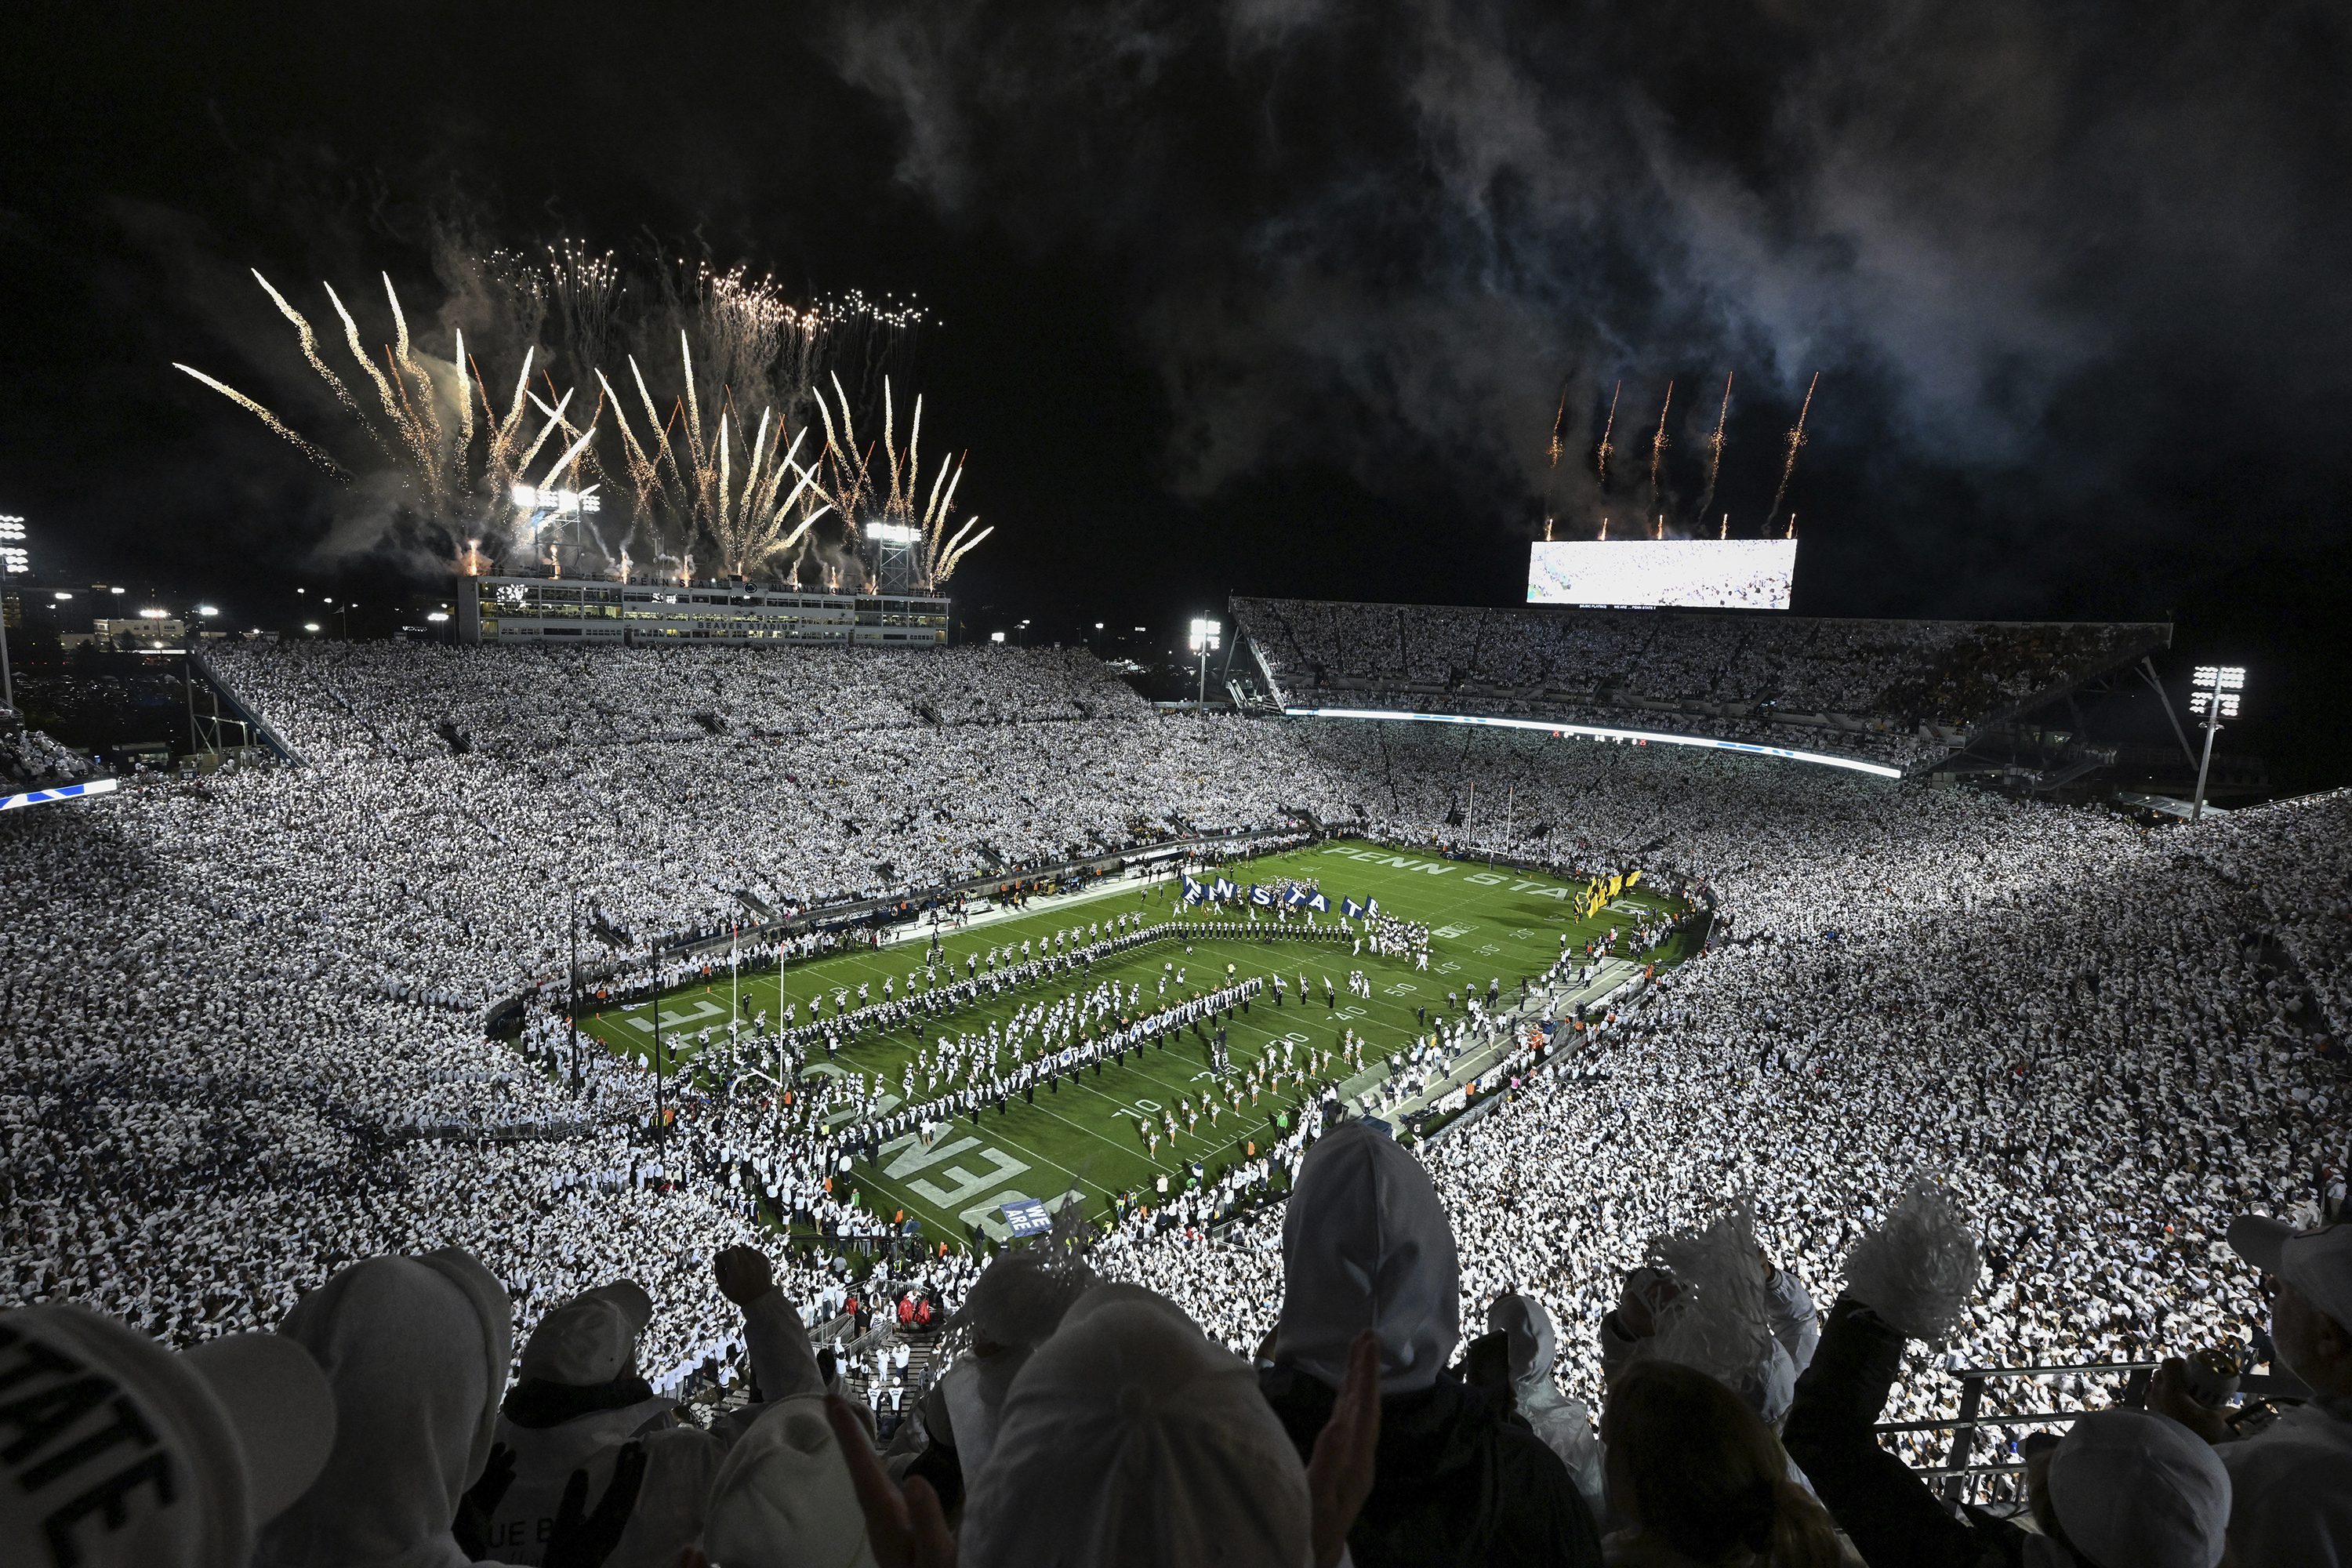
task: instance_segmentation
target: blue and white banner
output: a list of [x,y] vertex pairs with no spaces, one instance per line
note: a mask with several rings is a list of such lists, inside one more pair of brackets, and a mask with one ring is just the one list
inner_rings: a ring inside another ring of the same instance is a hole
[[83,783],[10,795],[0,798],[0,811],[113,793],[119,788],[119,781],[110,776]]
[[1013,1237],[1023,1237],[1046,1233],[1052,1228],[1051,1217],[1044,1204],[1034,1200],[1023,1199],[1000,1205],[1000,1212]]
[[1308,895],[1305,900],[1307,907],[1317,911],[1328,912],[1329,906],[1328,899],[1318,890]]
[[1248,900],[1251,904],[1261,907],[1272,907],[1276,900],[1272,890],[1260,885],[1253,884],[1248,890]]
[[1341,912],[1344,918],[1353,919],[1361,917],[1364,913],[1364,907],[1352,899],[1343,896],[1341,902]]
[[1182,900],[1187,903],[1198,903],[1207,896],[1202,885],[1187,874],[1182,880]]
[[1286,906],[1296,907],[1305,904],[1308,901],[1309,894],[1307,889],[1303,887],[1294,884],[1287,889],[1284,900]]
[[1238,891],[1236,885],[1223,876],[1218,876],[1210,890],[1213,898],[1221,902],[1234,899]]
[[1380,913],[1377,897],[1367,899],[1364,911],[1367,917],[1378,917]]

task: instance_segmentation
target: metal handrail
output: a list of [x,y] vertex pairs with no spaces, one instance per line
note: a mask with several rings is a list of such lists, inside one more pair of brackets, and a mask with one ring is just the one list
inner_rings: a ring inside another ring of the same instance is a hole
[[2067,1373],[2083,1374],[2152,1371],[2160,1363],[2152,1361],[2110,1363],[2082,1363],[2002,1368],[1965,1368],[1953,1370],[1951,1375],[1965,1380],[1972,1378],[1986,1379]]
[[[1985,1415],[1980,1412],[1984,1387],[1989,1381],[2052,1375],[2122,1375],[2126,1380],[2117,1400],[2117,1407],[2144,1409],[2157,1361],[1956,1370],[1952,1373],[1962,1384],[1959,1413],[1955,1417],[1874,1423],[1874,1434],[1952,1430],[1953,1436],[1941,1462],[1916,1467],[1948,1501],[1960,1499],[1967,1478],[2021,1474],[2027,1467],[2021,1462],[1967,1463],[1977,1433],[1983,1428],[2008,1430],[2027,1426],[2069,1425],[2094,1410],[2059,1410]],[[2309,1390],[2290,1377],[2248,1373],[2241,1375],[2240,1393],[2251,1399],[2298,1400],[2309,1397]]]
[[2159,1363],[2151,1362],[1953,1369],[1961,1384],[1959,1409],[1956,1417],[1874,1424],[1874,1434],[1948,1430],[1953,1434],[1941,1463],[1921,1468],[1937,1478],[1940,1491],[1953,1499],[1966,1476],[2014,1473],[2023,1468],[2016,1464],[1980,1466],[1968,1462],[1979,1429],[2070,1424],[2089,1411],[1982,1415],[1981,1405],[1987,1382],[2048,1375],[2122,1375],[2126,1379],[2117,1404],[2126,1408],[2144,1408],[2151,1374]]
[[[1982,1426],[2001,1426],[2070,1422],[2091,1411],[2053,1411],[1979,1417],[1975,1425]],[[1876,1424],[1872,1430],[1881,1433],[1938,1430],[1958,1426],[1962,1424],[1956,1418],[1945,1420],[1924,1420]]]
[[2048,1419],[2071,1419],[2083,1412],[2053,1412],[2042,1415],[2005,1414],[1995,1416],[1981,1416],[1977,1414],[1985,1381],[2061,1374],[2084,1375],[2127,1374],[2126,1395],[2127,1403],[2136,1394],[2144,1398],[2147,1377],[2160,1363],[2150,1361],[2110,1363],[2085,1363],[2002,1368],[1963,1368],[1950,1373],[1962,1383],[1962,1414],[1950,1418],[1879,1423],[1872,1429],[1878,1432],[1936,1430],[1967,1426],[2024,1423]]

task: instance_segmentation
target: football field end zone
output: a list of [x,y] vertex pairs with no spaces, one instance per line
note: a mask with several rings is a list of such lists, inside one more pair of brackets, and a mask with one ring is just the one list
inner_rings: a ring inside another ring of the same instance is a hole
[[[1089,1071],[1037,1092],[1034,1109],[1021,1101],[1013,1121],[1031,1124],[1013,1138],[1026,1152],[1087,1183],[1089,1163],[1150,1167],[1126,1174],[1181,1174],[1181,1160],[1171,1152],[1150,1161],[1139,1141],[1107,1135],[1129,1127],[1138,1113],[1162,1113],[1181,1097],[1192,1097],[1209,1079],[1204,1046],[1187,1034],[1162,1046],[1150,1046],[1098,1075]],[[1013,1005],[1086,988],[1105,980],[1144,982],[1157,979],[1161,963],[1177,962],[1215,978],[1228,961],[1254,974],[1279,966],[1293,982],[1303,968],[1343,983],[1348,967],[1378,967],[1370,953],[1360,958],[1322,942],[1265,948],[1243,937],[1201,937],[1188,954],[1181,942],[1150,943],[1103,962],[1088,975],[1034,991],[1024,987],[950,1016],[949,1028],[961,1022],[967,1032],[1003,1016]],[[1299,1045],[1323,1038],[1296,1026],[1304,1018],[1328,1037],[1364,1020],[1366,1006],[1342,994],[1328,1007],[1319,999],[1303,1010],[1296,998],[1278,1007],[1262,999],[1228,1025],[1234,1062],[1244,1068],[1257,1064],[1271,1039],[1296,1036]],[[827,1076],[849,1070],[897,1069],[911,1053],[911,1037],[898,1035],[879,1048],[865,1040],[834,1059],[808,1063],[803,1073]],[[662,1019],[672,1029],[726,1018],[724,984],[700,988],[717,993],[716,999],[693,994],[666,998]],[[1183,1136],[1176,1148],[1186,1158],[1221,1159],[1228,1148],[1238,1153],[1255,1134],[1245,1128],[1230,1139]],[[1099,1075],[1106,1083],[1098,1115],[1073,1115],[1071,1095],[1092,1106]],[[587,1032],[612,1045],[612,1014],[583,1022]],[[1241,1127],[1227,1111],[1202,1129]],[[696,1054],[691,1048],[676,1053],[682,1066],[691,1072]],[[898,1107],[894,1094],[881,1101],[882,1115]],[[872,1170],[860,1167],[859,1185],[872,1184]],[[938,1211],[917,1196],[908,1206]],[[1000,1117],[992,1109],[983,1113],[993,1130]],[[1117,1187],[1092,1182],[1105,1197]],[[1402,973],[1402,960],[1385,962]]]
[[[1144,1115],[1157,1120],[1180,1099],[1201,1093],[1212,1079],[1204,1048],[1187,1035],[1162,1047],[1149,1046],[1098,1075],[1089,1068],[1037,1091],[1033,1103],[1011,1096],[1003,1110],[985,1105],[976,1125],[968,1112],[940,1128],[939,1144],[962,1144],[972,1152],[956,1190],[935,1193],[908,1179],[912,1167],[859,1160],[852,1180],[923,1221],[928,1234],[963,1243],[971,1215],[961,1206],[980,1194],[979,1209],[1037,1194],[1019,1187],[1012,1198],[982,1194],[992,1170],[1013,1180],[1014,1164],[1040,1167],[1035,1181],[1106,1205],[1121,1190],[1143,1196],[1163,1174],[1179,1192],[1195,1163],[1212,1175],[1295,1127],[1306,1105],[1295,1086],[1209,1120],[1148,1152],[1133,1129]],[[1261,1063],[1270,1047],[1288,1038],[1298,1044],[1317,1037],[1297,1023],[1302,1012],[1295,1002],[1278,1010],[1261,1005],[1226,1025],[1231,1058],[1238,1070]],[[1327,1010],[1318,1001],[1304,1013],[1329,1034],[1364,1023],[1360,1005]],[[1268,1119],[1277,1110],[1286,1117],[1279,1130]]]
[[[1539,973],[1557,957],[1561,931],[1581,943],[1622,921],[1612,910],[1589,922],[1574,920],[1570,896],[1581,885],[1359,839],[1336,839],[1219,868],[1242,884],[1285,876],[1316,879],[1331,897],[1378,898],[1383,912],[1432,925],[1432,965],[1426,973],[1339,948],[1261,948],[1240,933],[1204,941],[1187,963],[1218,971],[1231,958],[1244,974],[1267,971],[1272,955],[1294,981],[1300,967],[1343,981],[1348,969],[1362,969],[1374,981],[1374,996],[1327,1009],[1318,996],[1302,1011],[1297,999],[1269,1015],[1265,1002],[1231,1025],[1235,1066],[1254,1065],[1272,1038],[1299,1033],[1317,1045],[1351,1026],[1382,1056],[1423,1032],[1413,1006],[1433,998],[1443,1011],[1445,991]],[[1074,1190],[1100,1204],[1120,1189],[1139,1192],[1162,1173],[1181,1182],[1186,1163],[1199,1161],[1212,1173],[1275,1131],[1265,1122],[1270,1101],[1221,1117],[1213,1136],[1181,1136],[1173,1152],[1163,1137],[1155,1160],[1132,1134],[1138,1100],[1163,1110],[1207,1079],[1205,1058],[1189,1037],[1105,1070],[1099,1090],[1091,1070],[1038,1095],[1035,1110],[1023,1102],[983,1110],[977,1148],[996,1150],[1023,1170],[975,1154],[895,1178],[859,1157],[855,1180],[877,1209],[907,1209],[933,1238],[966,1243],[970,1210],[992,1210],[1006,1193],[1054,1202]],[[1156,882],[1089,900],[1083,912],[1062,904],[944,937],[951,959],[1131,908],[1155,923],[1174,913],[1169,883]],[[1105,962],[1095,973],[989,998],[934,1025],[983,1029],[1016,1004],[1079,990],[1112,975],[1125,981],[1156,975],[1171,947],[1156,943]],[[781,975],[782,990],[803,1006],[815,984],[877,986],[885,973],[903,978],[907,952],[856,952],[794,965]],[[673,992],[662,999],[666,1040],[669,1029],[724,1026],[730,984],[718,981]],[[882,1072],[892,1080],[913,1047],[909,1037],[862,1041],[821,1068]],[[764,1007],[774,1020],[781,978],[772,972],[740,980],[747,1016]],[[644,1055],[614,1036],[644,1036],[617,1023],[617,1010],[582,1022],[603,1043]],[[946,1142],[975,1134],[968,1115],[942,1132]],[[1633,897],[1643,907],[1664,908],[1665,900],[1641,889]],[[938,1190],[937,1197],[909,1184],[919,1178]],[[1295,1107],[1296,1088],[1285,1086],[1284,1103]],[[678,1053],[690,1072],[692,1050]]]

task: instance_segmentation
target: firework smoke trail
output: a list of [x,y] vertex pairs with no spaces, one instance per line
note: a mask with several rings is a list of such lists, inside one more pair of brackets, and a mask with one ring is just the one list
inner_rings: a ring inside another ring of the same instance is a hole
[[721,385],[715,419],[707,426],[695,384],[694,356],[687,334],[680,331],[680,366],[687,388],[672,416],[683,423],[682,440],[674,445],[634,355],[627,361],[644,413],[647,434],[643,439],[632,426],[625,405],[599,372],[604,398],[612,402],[621,433],[626,478],[635,497],[632,528],[650,523],[658,545],[664,533],[676,537],[680,553],[657,558],[690,561],[689,549],[707,537],[715,546],[724,571],[747,577],[798,545],[829,508],[810,499],[820,483],[816,473],[796,462],[805,428],[784,444],[786,419],[766,407],[739,453],[740,415],[729,388]]
[[[371,416],[342,378],[326,364],[308,320],[257,270],[254,278],[295,329],[307,362],[400,479],[409,499],[404,510],[408,521],[437,531],[452,555],[460,555],[479,566],[478,536],[510,515],[512,489],[541,447],[559,430],[569,442],[578,434],[561,417],[568,394],[558,399],[550,419],[521,453],[530,357],[527,353],[509,413],[501,420],[489,406],[488,390],[457,334],[453,368],[457,416],[453,437],[440,409],[441,388],[411,338],[404,307],[387,275],[383,279],[394,326],[394,342],[384,346],[382,364],[365,349],[356,322],[331,285],[324,289],[344,329],[344,342],[374,387],[383,414]],[[328,471],[348,480],[351,472],[324,449],[292,431],[257,401],[191,366],[174,366],[247,408]],[[486,440],[476,447],[473,400],[482,400]],[[555,471],[581,459],[588,445],[584,437],[575,442]]]
[[954,497],[964,466],[962,458],[939,465],[919,512],[915,500],[920,490],[919,446],[923,401],[919,395],[913,413],[909,440],[903,451],[895,443],[895,402],[888,377],[883,381],[884,448],[889,488],[887,494],[877,495],[872,449],[857,447],[850,402],[836,377],[832,383],[841,418],[836,428],[831,410],[821,398],[818,405],[827,439],[820,467],[830,477],[824,492],[855,540],[869,521],[912,529],[916,535],[916,574],[926,588],[936,592],[964,557],[993,531],[992,527],[973,532],[978,518],[968,518],[950,534]]
[[1609,415],[1604,425],[1604,430],[1596,452],[1596,486],[1605,487],[1606,464],[1613,449],[1611,439],[1614,416],[1622,392],[1622,378],[1616,384]]
[[1696,510],[1696,515],[1702,527],[1704,512],[1710,508],[1716,491],[1720,462],[1725,445],[1728,406],[1733,379],[1732,374],[1727,373],[1725,392],[1717,426],[1708,440],[1709,464],[1705,489]]
[[535,395],[531,395],[531,402],[541,409],[548,420],[515,464],[517,470],[527,468],[547,439],[565,427],[562,415],[572,395],[568,389],[551,408],[541,402]]
[[294,309],[257,269],[252,269],[252,274],[281,312],[297,329],[301,350],[307,362],[327,384],[337,400],[355,417],[362,416],[359,405],[341,379],[326,365],[320,354],[316,334],[305,317]]
[[1803,427],[1819,376],[1818,370],[1812,377],[1801,406],[1799,419],[1790,431],[1783,469],[1767,519],[1763,535],[1769,539],[1770,523],[1778,510],[1792,474],[1799,449],[1805,442]]
[[681,330],[679,341],[684,375],[684,395],[686,416],[684,430],[690,457],[698,477],[706,466],[702,420],[693,371],[691,355],[686,333]]
[[356,323],[331,285],[325,285],[328,296],[344,327],[347,345],[353,357],[367,373],[377,391],[385,413],[403,442],[413,450],[422,449],[407,422],[399,399],[362,344]]
[[473,379],[481,398],[489,437],[485,458],[485,481],[493,491],[510,486],[518,464],[514,457],[515,444],[520,433],[528,389],[528,381],[535,350],[526,352],[506,418],[499,420],[488,402],[487,384],[480,377],[478,366],[473,367]]
[[[441,436],[438,418],[434,407],[433,384],[413,354],[410,335],[404,310],[387,273],[381,274],[395,324],[395,343],[393,352],[398,364],[416,384],[417,393],[412,416],[418,429],[434,448],[439,448]],[[437,476],[438,465],[426,464],[426,471]]]
[[817,407],[825,430],[826,445],[823,458],[833,479],[828,491],[834,507],[854,541],[859,521],[872,495],[869,474],[871,450],[859,454],[848,400],[836,375],[829,379],[841,407],[842,425],[836,433],[829,409],[820,397]]
[[1564,450],[1560,434],[1564,420],[1567,390],[1564,386],[1556,413],[1555,421],[1548,446],[1548,471],[1542,503],[1546,540],[1549,540],[1553,521],[1553,506],[1556,490],[1558,468]]
[[218,392],[235,403],[253,413],[271,430],[294,446],[327,472],[340,479],[350,479],[348,471],[328,453],[289,428],[273,413],[253,399],[207,374],[186,364],[174,362],[173,367]]
[[1664,447],[1667,445],[1666,427],[1667,412],[1670,408],[1674,384],[1670,381],[1666,389],[1659,423],[1653,443],[1653,459],[1650,474],[1650,487],[1654,500],[1661,494],[1660,482]]
[[453,329],[454,342],[452,363],[457,380],[456,399],[459,421],[459,442],[461,448],[470,449],[474,435],[472,403],[473,389],[469,384],[469,356],[466,353],[462,329]]
[[[951,513],[954,491],[963,471],[964,460],[960,456],[951,471],[944,463],[933,483],[931,498],[924,515],[926,579],[934,591],[948,580],[964,555],[993,531],[993,525],[972,535],[971,531],[978,521],[977,515],[969,519],[942,544],[940,540]],[[941,480],[945,480],[945,492],[941,494]]]

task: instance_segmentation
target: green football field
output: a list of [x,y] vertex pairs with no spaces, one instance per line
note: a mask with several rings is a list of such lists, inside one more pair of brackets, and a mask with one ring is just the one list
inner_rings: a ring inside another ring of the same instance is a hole
[[[1366,1042],[1368,1062],[1418,1040],[1440,1016],[1459,1012],[1461,995],[1497,980],[1507,1001],[1558,958],[1563,932],[1579,947],[1631,926],[1625,905],[1664,910],[1669,900],[1644,889],[1629,889],[1590,921],[1575,917],[1582,884],[1342,838],[1219,868],[1239,886],[1286,878],[1317,885],[1331,902],[1325,927],[1337,920],[1341,898],[1377,899],[1381,913],[1431,927],[1430,968],[1342,945],[1263,938],[1285,927],[1182,907],[1175,882],[1107,882],[1104,890],[1041,901],[1021,914],[947,931],[944,951],[961,978],[966,958],[1138,911],[1150,925],[1170,919],[1220,921],[1231,935],[1141,944],[1082,972],[980,999],[926,1025],[926,1042],[1007,1022],[1014,1009],[1114,981],[1142,986],[1145,1012],[1159,1004],[1158,982],[1184,972],[1167,999],[1223,985],[1228,963],[1238,978],[1286,975],[1287,1005],[1262,997],[1226,1025],[1232,1084],[1288,1043],[1302,1052],[1335,1049],[1347,1028]],[[1181,1190],[1197,1165],[1211,1178],[1266,1142],[1276,1113],[1295,1126],[1304,1089],[1290,1083],[1188,1126],[1181,1106],[1199,1106],[1214,1082],[1204,1043],[1190,1031],[1022,1099],[954,1122],[926,1149],[913,1133],[884,1145],[878,1165],[860,1158],[854,1177],[861,1203],[887,1218],[903,1209],[930,1239],[967,1244],[973,1222],[997,1222],[1002,1204],[1079,1194],[1089,1215],[1108,1212],[1115,1195]],[[781,1017],[780,992],[807,1019],[809,999],[866,984],[878,1001],[886,975],[901,986],[921,964],[924,944],[913,942],[741,977],[678,988],[660,1000],[662,1044],[672,1068],[692,1079],[703,1050],[720,1051],[730,1012]],[[889,1091],[882,1113],[897,1109],[902,1074],[918,1049],[910,1023],[808,1063],[803,1074],[877,1073]],[[645,1058],[652,1045],[652,1004],[643,1002],[582,1018],[583,1028],[609,1047]],[[1349,970],[1370,981],[1370,998],[1349,994]],[[1156,1150],[1146,1149],[1144,1120],[1160,1131]],[[1170,1111],[1180,1117],[1173,1141],[1164,1131]]]

